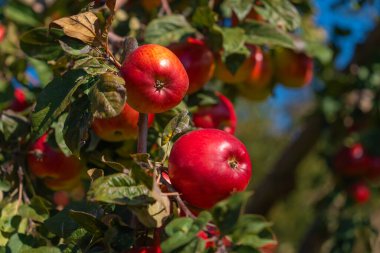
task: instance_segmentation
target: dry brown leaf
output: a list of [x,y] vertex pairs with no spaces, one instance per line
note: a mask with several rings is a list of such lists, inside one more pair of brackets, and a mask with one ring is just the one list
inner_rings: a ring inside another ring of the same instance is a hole
[[96,38],[100,38],[99,33],[99,24],[98,17],[94,13],[90,12],[86,12],[71,16],[70,17],[66,17],[53,21],[50,25],[50,27],[55,26],[62,28],[65,34],[70,37],[78,39],[88,44],[93,44],[97,41]]

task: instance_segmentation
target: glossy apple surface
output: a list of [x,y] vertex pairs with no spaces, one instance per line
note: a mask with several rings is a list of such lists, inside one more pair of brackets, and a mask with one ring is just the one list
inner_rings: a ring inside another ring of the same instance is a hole
[[0,24],[0,44],[2,42],[5,37],[6,33],[6,29],[5,26],[4,26]]
[[371,192],[368,186],[365,184],[361,182],[360,182],[351,186],[350,191],[351,195],[356,202],[361,204],[365,203],[370,199],[371,193]]
[[83,167],[81,163],[76,157],[72,156],[66,157],[61,151],[54,149],[48,144],[47,139],[48,136],[45,134],[32,144],[27,158],[30,171],[36,176],[44,180],[45,185],[52,190],[62,190],[71,189],[79,183],[81,171]]
[[185,68],[189,78],[189,85],[188,94],[194,93],[204,86],[211,78],[213,75],[215,66],[214,62],[214,58],[212,53],[205,44],[204,42],[199,40],[190,38],[184,43],[178,43],[170,45],[169,48],[180,60]]
[[183,199],[193,206],[200,208],[210,208],[215,204],[231,195],[231,193],[245,190],[249,182],[251,175],[251,164],[249,156],[244,144],[232,135],[217,129],[202,129],[193,131],[182,136],[174,143],[169,159],[169,175],[171,182],[174,187],[181,195]]
[[365,175],[368,171],[369,165],[369,161],[368,157],[365,153],[363,146],[359,142],[351,147],[344,147],[338,152],[334,158],[333,162],[333,166],[336,172],[344,176],[358,176]]
[[303,87],[309,84],[313,77],[313,62],[312,58],[301,52],[296,52],[292,50],[288,49],[281,49],[277,50],[274,58],[275,72],[276,80],[284,85],[284,86],[298,88]]
[[[115,117],[102,119],[95,119],[92,124],[92,128],[99,138],[108,141],[112,142],[123,141],[129,139],[133,139],[137,137],[138,133],[138,123],[139,113],[131,107],[126,103],[121,113]],[[154,120],[154,114],[148,114],[148,126],[151,126]]]
[[127,101],[130,106],[139,112],[146,113],[158,113],[166,111],[178,105],[186,94],[189,86],[189,80],[185,68],[175,54],[168,49],[159,45],[151,44],[147,44],[139,47],[128,56],[121,67],[121,74],[126,83],[127,95]]
[[219,100],[218,104],[204,107],[200,107],[198,111],[193,114],[193,121],[195,126],[201,128],[214,128],[222,130],[228,132],[226,133],[234,134],[235,132],[237,120],[236,112],[232,103],[229,99],[222,94],[218,93],[217,95]]
[[248,77],[244,82],[247,86],[259,89],[264,89],[269,87],[271,83],[273,75],[273,69],[271,59],[269,53],[264,53],[260,47],[254,46],[248,46],[251,51],[251,57],[253,62],[253,66]]

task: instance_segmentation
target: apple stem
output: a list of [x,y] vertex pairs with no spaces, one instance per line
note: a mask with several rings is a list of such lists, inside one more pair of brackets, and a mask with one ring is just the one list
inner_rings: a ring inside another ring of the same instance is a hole
[[148,114],[144,113],[139,113],[138,127],[138,131],[139,131],[138,135],[137,152],[140,153],[146,153],[147,151],[147,143],[148,125]]

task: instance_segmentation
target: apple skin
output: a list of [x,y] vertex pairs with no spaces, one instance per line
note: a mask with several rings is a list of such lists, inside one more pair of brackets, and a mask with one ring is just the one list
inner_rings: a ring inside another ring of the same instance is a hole
[[47,134],[45,134],[32,144],[27,157],[29,168],[34,175],[44,180],[45,185],[50,189],[55,191],[71,189],[80,183],[80,176],[83,166],[77,157],[72,156],[66,157],[61,151],[53,149],[47,142]]
[[[96,134],[100,138],[107,141],[111,142],[115,142],[127,140],[136,138],[138,134],[138,123],[139,113],[131,107],[126,103],[125,104],[121,113],[115,117],[102,119],[96,118],[92,124],[92,128]],[[148,114],[148,126],[151,126],[154,120],[154,114]]]
[[15,88],[13,94],[14,94],[14,98],[9,108],[10,109],[16,112],[20,112],[25,110],[29,105],[26,99],[26,96],[24,92],[21,88]]
[[121,74],[125,81],[128,96],[127,101],[131,107],[139,112],[146,113],[159,113],[164,112],[178,105],[186,94],[189,86],[189,80],[185,68],[175,54],[168,49],[159,45],[153,44],[148,44],[139,47],[128,56],[121,67]]
[[230,196],[232,192],[237,192],[245,190],[249,182],[251,175],[251,162],[247,151],[243,143],[239,141],[236,137],[221,130],[215,129],[202,129],[190,132],[180,137],[174,144],[169,157],[169,177],[174,188],[181,194],[182,198],[192,206],[205,209],[211,208],[216,203]]
[[350,147],[345,147],[340,150],[336,155],[333,160],[333,165],[336,172],[341,175],[350,177],[357,176],[362,176],[367,174],[369,166],[369,159],[365,152],[363,147],[361,143],[357,143]]
[[281,49],[276,51],[276,54],[274,55],[275,75],[277,81],[287,87],[296,88],[300,88],[306,86],[311,83],[313,76],[313,60],[305,54],[301,52],[296,52],[292,50],[288,49]]
[[227,67],[222,61],[221,57],[217,56],[216,58],[215,77],[220,80],[228,84],[238,84],[243,82],[248,78],[253,65],[253,63],[251,57],[246,58],[245,60],[234,74],[233,74],[229,71]]
[[4,26],[0,24],[0,44],[4,39],[6,34],[6,30],[5,26]]
[[357,203],[362,204],[366,203],[370,199],[371,193],[370,189],[368,187],[365,183],[360,182],[351,186],[351,187],[349,191],[352,197]]
[[124,252],[127,253],[162,253],[162,251],[160,247],[161,246],[153,246],[149,247],[144,247],[132,248],[131,250]]
[[226,133],[234,134],[236,129],[237,119],[236,113],[234,107],[232,103],[228,98],[221,94],[217,93],[219,99],[219,103],[215,105],[203,107],[200,107],[198,111],[193,114],[193,121],[195,126],[201,128],[214,128],[222,130],[228,132]]
[[243,82],[248,86],[253,87],[259,89],[264,89],[269,87],[271,83],[273,75],[273,68],[271,60],[269,53],[264,53],[260,47],[249,45],[248,47],[251,52],[251,57],[254,64],[247,79]]
[[277,241],[275,242],[268,243],[263,246],[259,248],[260,253],[274,253],[278,245]]
[[173,44],[168,47],[180,60],[185,68],[189,79],[189,85],[188,94],[192,94],[200,89],[210,80],[213,75],[215,67],[213,54],[207,47],[204,42],[193,38],[189,38],[186,43],[177,43]]

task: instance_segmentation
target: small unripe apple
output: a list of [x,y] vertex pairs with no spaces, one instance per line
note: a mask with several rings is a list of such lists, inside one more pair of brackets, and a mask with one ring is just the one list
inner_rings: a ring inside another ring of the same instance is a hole
[[345,147],[340,150],[336,155],[333,160],[333,165],[336,172],[344,176],[361,176],[366,174],[368,170],[369,166],[369,160],[361,143],[357,143],[350,147]]
[[223,130],[233,135],[235,132],[237,120],[236,112],[232,103],[228,98],[218,92],[217,94],[219,100],[218,104],[210,106],[200,107],[193,115],[193,121],[195,126],[201,128],[214,128]]
[[42,179],[47,187],[55,191],[72,189],[74,187],[79,184],[81,171],[83,166],[77,158],[73,156],[67,156],[59,150],[52,148],[47,141],[48,135],[45,134],[32,144],[29,150],[28,157],[28,165],[31,172],[37,177]]
[[159,113],[164,112],[174,107],[179,104],[186,94],[189,86],[189,80],[185,68],[175,54],[168,49],[162,46],[154,44],[147,44],[139,47],[128,55],[121,68],[121,74],[125,81],[127,92],[127,101],[130,106],[139,112],[146,113]]
[[288,49],[280,49],[276,51],[274,59],[275,71],[276,80],[284,85],[284,86],[298,88],[303,87],[309,84],[313,77],[313,60],[303,52],[296,52],[292,50]]
[[[110,118],[101,119],[97,118],[92,122],[92,128],[99,138],[108,141],[112,142],[123,141],[129,139],[133,139],[137,137],[138,133],[138,125],[139,113],[131,107],[126,103],[125,104],[120,114],[114,117]],[[151,126],[154,120],[154,114],[148,114],[148,126]]]
[[361,182],[360,182],[351,186],[351,187],[349,191],[351,195],[356,202],[360,204],[366,203],[370,198],[371,194],[371,192],[367,185]]
[[189,38],[185,43],[177,43],[173,44],[168,47],[171,51],[173,51],[180,60],[184,66],[188,75],[189,79],[189,85],[188,94],[194,93],[204,86],[211,78],[213,75],[215,66],[214,62],[214,58],[212,53],[207,47],[204,42],[193,38]]
[[251,164],[249,155],[243,143],[239,141],[236,137],[221,130],[215,129],[202,129],[190,132],[180,137],[174,144],[169,157],[169,175],[171,182],[174,187],[181,195],[183,199],[193,206],[206,209],[211,207],[218,202],[230,196],[234,192],[244,191],[249,182],[251,175]]

